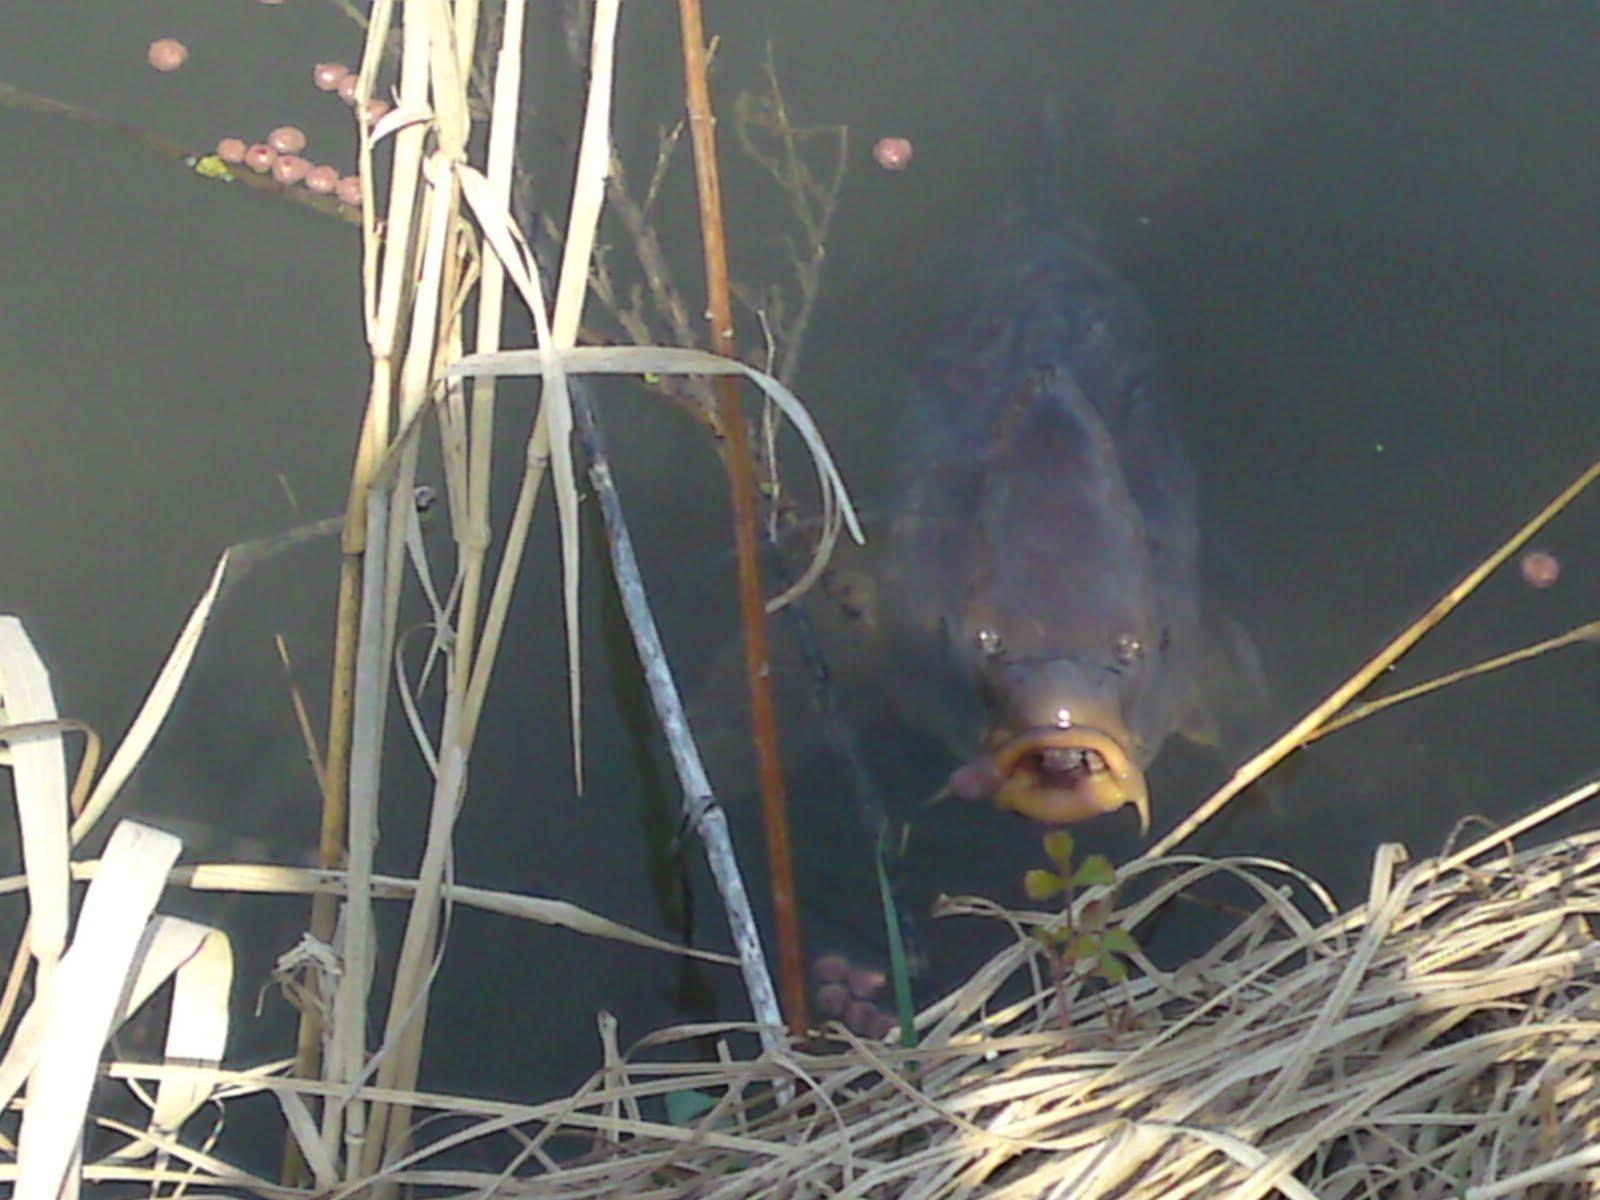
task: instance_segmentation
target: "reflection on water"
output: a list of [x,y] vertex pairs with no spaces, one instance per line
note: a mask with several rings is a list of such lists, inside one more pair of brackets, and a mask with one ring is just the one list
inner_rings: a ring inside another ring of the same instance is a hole
[[[884,507],[882,467],[893,408],[977,220],[1028,166],[1028,114],[1054,93],[1074,120],[1072,198],[1156,317],[1207,526],[1225,533],[1285,723],[1399,628],[1600,449],[1591,349],[1600,342],[1594,200],[1600,189],[1592,87],[1600,41],[1588,8],[1275,5],[1258,11],[1174,3],[1128,6],[750,2],[719,11],[718,96],[755,82],[769,37],[800,119],[850,123],[853,158],[800,384],[868,509]],[[0,606],[21,614],[54,667],[64,707],[112,733],[123,726],[220,547],[304,520],[284,505],[281,472],[309,514],[339,509],[365,375],[352,231],[287,207],[201,189],[118,142],[7,118],[0,141],[23,186],[0,190],[0,224],[18,268],[2,274],[0,504],[7,513]],[[1281,854],[1353,896],[1380,839],[1428,850],[1467,811],[1503,818],[1592,770],[1596,696],[1583,647],[1418,701],[1322,742],[1200,840],[1203,849]],[[652,931],[670,932],[639,806],[645,778],[615,697],[589,689],[589,794],[571,792],[560,647],[529,635],[498,667],[458,842],[458,878],[561,896]],[[333,556],[307,547],[265,565],[231,599],[129,804],[220,822],[293,858],[315,830],[315,796],[271,635],[286,632],[312,708],[321,711]],[[474,913],[455,921],[436,1016],[428,1085],[524,1095],[570,1087],[594,1063],[593,1012],[616,1012],[626,1039],[676,1015],[676,971],[661,958]],[[278,121],[280,62],[306,53],[288,24],[252,41],[244,6],[213,13],[184,73],[155,79],[141,59],[154,31],[82,0],[0,14],[0,77],[191,139]],[[693,679],[732,627],[730,587],[704,563],[725,535],[714,456],[677,415],[610,396],[618,471],[668,641]],[[885,787],[914,822],[909,850],[919,897],[971,889],[1017,903],[1036,831],[974,807],[919,808],[952,765],[940,749],[892,722],[864,729]],[[1566,567],[1557,585],[1535,592],[1507,571],[1394,672],[1394,686],[1592,619],[1594,500],[1583,500],[1544,539]],[[874,878],[836,767],[820,758],[795,770],[795,829],[812,946],[861,961],[882,953]],[[624,34],[621,149],[642,175],[677,89],[666,6],[632,6]],[[250,903],[240,993],[250,997],[303,918],[296,903]],[[397,746],[384,829],[386,863],[402,870],[416,851],[422,772]],[[1169,822],[1221,778],[1214,758],[1178,750],[1151,771],[1157,811]],[[731,168],[727,195],[735,272],[754,276],[783,263]],[[512,630],[545,630],[559,609],[542,540],[512,612]],[[685,279],[697,278],[684,175],[660,200]],[[938,932],[950,970],[980,955],[1001,933],[971,925]],[[727,799],[757,893],[763,868],[751,805]],[[697,938],[723,938],[698,861],[691,864]],[[907,170],[880,171],[869,149],[885,133],[916,145]],[[1117,857],[1137,849],[1126,829],[1089,826],[1080,841]],[[506,460],[515,461],[528,399],[507,389]],[[609,650],[593,618],[587,660],[601,669]],[[714,980],[724,1011],[741,1009],[732,977]],[[534,126],[528,144],[552,153],[549,127]],[[335,17],[316,39],[355,38]]]

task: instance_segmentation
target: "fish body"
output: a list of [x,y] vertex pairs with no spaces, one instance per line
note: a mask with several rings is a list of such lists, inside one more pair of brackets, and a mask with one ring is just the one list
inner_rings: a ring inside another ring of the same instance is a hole
[[1002,806],[1044,822],[1076,821],[1129,804],[1149,823],[1144,770],[1174,730],[1204,726],[1197,685],[1203,655],[1194,472],[1175,423],[1153,324],[1136,295],[1101,259],[1092,236],[1046,203],[1007,223],[988,239],[913,384],[895,446],[894,500],[882,573],[882,616],[904,712],[969,756],[945,789],[963,797],[993,796]]

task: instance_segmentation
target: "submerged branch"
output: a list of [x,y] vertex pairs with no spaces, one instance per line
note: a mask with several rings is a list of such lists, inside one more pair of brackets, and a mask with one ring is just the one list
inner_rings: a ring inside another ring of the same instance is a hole
[[588,476],[600,505],[614,577],[651,699],[681,785],[684,826],[700,835],[727,915],[743,976],[764,1044],[769,1050],[781,1044],[782,1018],[724,813],[717,803],[694,739],[651,609],[605,451],[602,431],[585,385],[570,382],[576,430],[588,461]]
[[[744,418],[732,378],[720,375],[714,382],[724,438],[737,559],[741,625],[744,633],[746,672],[764,818],[779,955],[779,974],[786,1016],[793,1034],[802,1036],[807,1025],[805,984],[784,782],[778,754],[776,720],[771,684],[766,616],[758,556],[754,473]],[[690,131],[694,152],[712,346],[719,355],[735,357],[720,190],[707,71],[705,38],[698,0],[678,0]]]

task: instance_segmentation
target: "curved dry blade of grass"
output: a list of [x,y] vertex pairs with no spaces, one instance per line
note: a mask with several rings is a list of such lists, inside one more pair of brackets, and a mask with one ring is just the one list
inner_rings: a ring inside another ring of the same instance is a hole
[[[859,545],[866,540],[846,486],[814,421],[800,400],[776,378],[748,364],[695,349],[667,347],[584,347],[568,348],[548,357],[540,351],[514,350],[468,356],[447,368],[446,377],[496,378],[541,376],[551,372],[551,359],[559,358],[559,370],[572,374],[633,375],[741,375],[755,383],[783,413],[801,437],[813,459],[824,510],[835,528],[841,523]],[[826,554],[837,534],[824,530],[818,552],[802,579],[814,579],[826,563]]]
[[72,942],[48,986],[40,991],[0,1064],[0,1108],[8,1104],[25,1072],[31,1082],[17,1147],[17,1200],[54,1200],[64,1189],[77,1190],[68,1177],[78,1158],[82,1128],[98,1061],[151,914],[182,844],[169,834],[125,821],[112,832],[103,862],[105,867],[86,895]]
[[76,845],[98,821],[140,761],[161,727],[184,680],[207,624],[230,563],[230,554],[225,552],[218,560],[208,584],[191,611],[138,712],[94,787],[83,809],[71,825],[71,841]]
[[[39,985],[45,986],[66,943],[68,920],[67,868],[69,855],[68,827],[69,809],[64,741],[60,733],[29,737],[5,737],[3,759],[10,767],[29,896],[29,947],[38,961]],[[49,672],[19,619],[14,616],[0,616],[0,720],[7,725],[54,721],[59,717]]]
[[[442,892],[453,903],[513,918],[546,924],[589,936],[600,937],[719,965],[736,966],[739,960],[729,954],[676,943],[647,933],[567,901],[448,882]],[[175,867],[168,876],[173,884],[204,891],[278,895],[343,895],[349,885],[344,872],[316,868],[244,863],[205,863]],[[371,894],[379,900],[410,900],[416,892],[416,881],[377,873],[371,877]],[[76,881],[94,880],[101,870],[100,859],[71,863],[71,878]],[[26,888],[26,876],[0,877],[0,895],[13,894]]]
[[[235,976],[231,941],[222,931],[175,917],[157,916],[150,923],[132,985],[114,1024],[121,1025],[169,977],[174,985],[163,1058],[200,1067],[219,1067],[225,1050],[229,1026],[229,1001]],[[153,1152],[156,1138],[174,1133],[212,1096],[214,1088],[199,1075],[159,1081],[146,1136],[132,1141],[112,1154],[113,1159],[131,1159]]]

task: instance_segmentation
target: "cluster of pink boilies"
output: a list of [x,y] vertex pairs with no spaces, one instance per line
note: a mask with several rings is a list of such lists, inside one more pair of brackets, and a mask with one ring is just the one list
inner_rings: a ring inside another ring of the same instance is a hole
[[897,1028],[897,1020],[879,1001],[889,982],[886,973],[879,968],[856,963],[842,953],[828,953],[817,958],[811,963],[812,999],[816,1013],[820,1018],[838,1020],[858,1036],[880,1040],[888,1036]]
[[[288,186],[300,185],[315,193],[334,196],[344,204],[358,207],[361,203],[361,182],[357,175],[343,175],[333,166],[313,163],[302,155],[308,143],[305,133],[296,126],[279,126],[262,141],[248,144],[239,137],[224,137],[217,144],[216,155],[229,165],[241,165],[261,174],[271,173],[278,182]],[[354,104],[358,77],[341,63],[318,63],[313,71],[313,81],[320,90],[337,93],[347,104]],[[367,101],[364,116],[369,123],[376,123],[390,107],[379,99]]]

